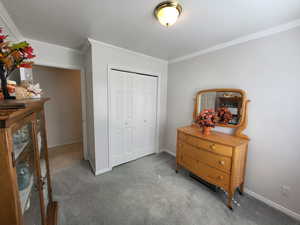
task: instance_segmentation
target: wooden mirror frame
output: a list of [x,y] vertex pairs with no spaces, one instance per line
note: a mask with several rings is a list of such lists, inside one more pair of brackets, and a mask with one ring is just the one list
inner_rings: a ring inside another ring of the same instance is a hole
[[193,117],[193,121],[195,121],[197,116],[197,110],[199,107],[198,102],[199,104],[198,98],[203,94],[211,92],[236,92],[241,94],[242,98],[242,102],[241,113],[240,112],[241,117],[238,124],[236,124],[238,125],[217,123],[216,126],[231,128],[236,128],[234,135],[237,136],[244,138],[249,139],[247,135],[242,134],[242,131],[247,128],[248,120],[247,115],[248,117],[248,103],[251,101],[247,99],[246,93],[244,90],[240,89],[230,89],[224,88],[222,89],[210,89],[204,90],[197,92],[195,99],[194,110]]

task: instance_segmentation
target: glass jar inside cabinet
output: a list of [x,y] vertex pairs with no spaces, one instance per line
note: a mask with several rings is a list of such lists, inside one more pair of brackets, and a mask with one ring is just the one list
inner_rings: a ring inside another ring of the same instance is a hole
[[0,159],[0,202],[6,202],[6,206],[0,206],[0,221],[7,225],[55,225],[57,222],[57,202],[53,202],[52,195],[51,182],[49,166],[47,143],[44,114],[44,104],[48,99],[40,99],[38,100],[16,101],[0,102],[0,126],[1,130]]

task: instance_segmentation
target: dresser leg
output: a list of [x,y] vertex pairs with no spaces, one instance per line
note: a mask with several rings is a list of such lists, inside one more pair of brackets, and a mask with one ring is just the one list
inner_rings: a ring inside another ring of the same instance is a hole
[[227,201],[227,205],[230,210],[233,210],[232,201],[233,194],[234,193],[230,192],[229,191]]
[[176,167],[175,172],[178,173],[180,169],[180,168],[179,164],[176,164]]
[[238,189],[239,194],[242,195],[244,194],[244,182],[243,182]]

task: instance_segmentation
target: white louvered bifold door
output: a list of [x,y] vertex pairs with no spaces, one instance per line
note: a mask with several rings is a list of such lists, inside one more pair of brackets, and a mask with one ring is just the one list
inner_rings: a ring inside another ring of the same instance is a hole
[[109,80],[109,137],[110,161],[112,167],[144,156],[155,152],[156,139],[157,93],[157,77],[142,75],[122,71],[111,70]]

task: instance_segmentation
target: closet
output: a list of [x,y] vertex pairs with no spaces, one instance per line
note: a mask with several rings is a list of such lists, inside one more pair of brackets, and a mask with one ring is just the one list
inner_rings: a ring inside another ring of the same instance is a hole
[[157,110],[157,92],[158,78],[154,76],[110,69],[109,74],[109,154],[110,166],[113,167],[155,152],[156,146],[156,132]]

